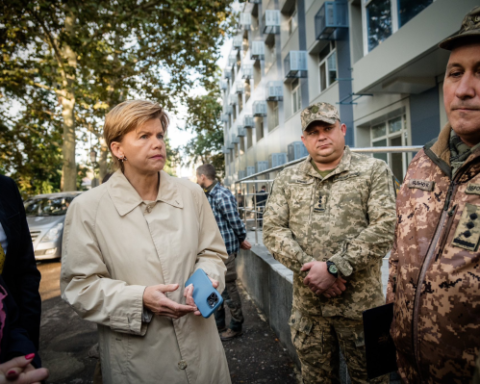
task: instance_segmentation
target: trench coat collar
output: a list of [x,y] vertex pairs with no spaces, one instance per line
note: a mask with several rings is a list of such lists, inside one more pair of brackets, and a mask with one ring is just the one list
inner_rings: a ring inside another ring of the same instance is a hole
[[[124,216],[130,212],[143,202],[143,201],[135,189],[121,171],[122,170],[117,170],[109,180],[107,185],[110,196],[120,216]],[[177,208],[183,208],[183,202],[177,188],[178,188],[172,177],[163,171],[160,171],[160,186],[156,201],[166,203]]]
[[[349,171],[351,162],[351,153],[350,149],[346,144],[342,158],[340,162],[335,169],[322,180],[327,179],[335,175],[340,174],[346,171]],[[309,176],[321,179],[321,177],[318,173],[314,168],[311,162],[313,158],[309,155],[303,164],[302,168],[302,172],[304,175],[304,177]]]

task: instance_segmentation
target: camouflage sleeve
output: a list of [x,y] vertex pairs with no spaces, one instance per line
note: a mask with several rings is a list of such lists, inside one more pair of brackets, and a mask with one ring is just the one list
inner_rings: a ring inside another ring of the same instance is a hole
[[356,271],[367,268],[373,262],[377,263],[379,259],[383,258],[390,249],[392,245],[395,226],[395,202],[393,181],[391,172],[384,162],[378,162],[373,166],[371,177],[370,193],[366,208],[369,222],[369,224],[357,237],[346,243],[342,250],[330,258],[330,261],[334,262],[342,275],[347,277]]
[[263,240],[265,245],[271,253],[273,257],[295,273],[299,273],[302,265],[315,259],[305,253],[295,239],[289,227],[289,208],[285,193],[285,182],[282,178],[282,173],[276,179],[273,185],[271,193],[267,201],[263,221]]

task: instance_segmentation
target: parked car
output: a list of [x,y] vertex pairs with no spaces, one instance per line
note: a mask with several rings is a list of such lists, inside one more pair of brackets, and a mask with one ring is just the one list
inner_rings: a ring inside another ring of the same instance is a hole
[[39,260],[54,259],[61,258],[62,238],[65,219],[68,207],[74,198],[82,192],[64,192],[62,193],[57,193],[37,195],[27,200],[24,204],[31,236],[35,253],[35,259]]

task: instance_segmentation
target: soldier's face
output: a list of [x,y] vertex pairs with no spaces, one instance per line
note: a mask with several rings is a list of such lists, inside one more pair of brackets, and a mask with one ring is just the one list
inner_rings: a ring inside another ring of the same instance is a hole
[[472,146],[480,142],[480,44],[476,43],[467,45],[459,46],[452,51],[448,62],[443,86],[444,96],[444,104],[449,121],[452,127],[459,137],[468,145]]
[[312,123],[302,136],[302,140],[309,153],[316,163],[325,163],[323,164],[333,163],[343,156],[345,143],[346,125],[338,121],[334,124],[330,125],[322,122]]

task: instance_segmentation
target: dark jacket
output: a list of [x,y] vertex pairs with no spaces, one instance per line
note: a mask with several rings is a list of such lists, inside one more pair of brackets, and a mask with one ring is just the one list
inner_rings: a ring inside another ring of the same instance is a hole
[[18,308],[1,275],[0,278],[0,294],[3,299],[1,304],[2,310],[5,314],[5,319],[0,315],[0,328],[2,329],[0,341],[0,364],[18,356],[24,356],[33,353],[37,354],[36,355],[33,362],[33,366],[40,367],[40,360],[35,347],[30,339],[27,331],[19,325],[19,317]]
[[41,309],[41,301],[39,293],[40,273],[36,266],[33,247],[22,200],[17,187],[12,179],[0,174],[0,221],[8,239],[8,247],[2,277],[18,309],[18,326],[27,331],[29,338],[37,350],[39,346],[39,336]]
[[480,240],[480,149],[475,150],[452,177],[449,146],[450,126],[445,126],[435,144],[427,146],[417,154],[411,163],[397,199],[397,223],[394,246],[390,259],[390,272],[387,296],[387,302],[394,302],[394,318],[392,334],[397,350],[399,372],[405,383],[469,383],[472,378],[480,343],[480,254],[478,248]]

